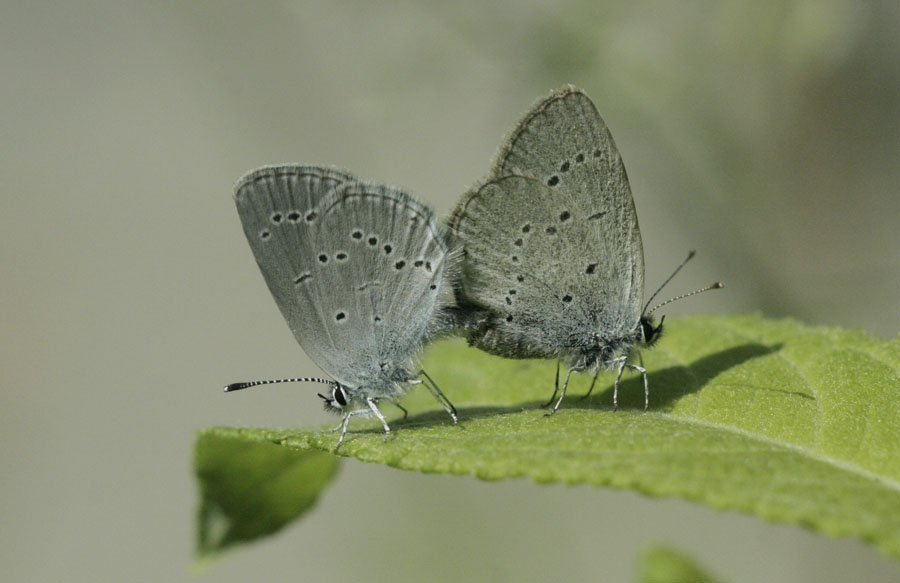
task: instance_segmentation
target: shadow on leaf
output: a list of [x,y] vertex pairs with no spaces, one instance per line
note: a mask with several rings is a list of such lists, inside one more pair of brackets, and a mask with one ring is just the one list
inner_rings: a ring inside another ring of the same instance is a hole
[[[767,346],[755,343],[746,343],[701,358],[686,366],[674,366],[648,373],[648,382],[650,393],[649,410],[668,410],[674,402],[689,394],[699,391],[712,380],[726,371],[753,359],[769,355],[780,350],[782,345]],[[644,392],[642,376],[638,374],[633,374],[626,380],[620,381],[619,394],[619,407],[634,408],[644,408]],[[613,387],[611,382],[607,389],[594,397],[595,404],[598,400],[601,408],[612,407]],[[596,408],[593,403],[589,408]]]
[[[648,373],[648,384],[650,388],[650,410],[665,411],[680,398],[700,390],[710,381],[724,372],[755,358],[763,357],[778,351],[782,345],[768,346],[755,343],[749,343],[730,348],[702,358],[686,366],[674,366]],[[590,380],[590,375],[584,374],[578,376],[574,375],[561,409],[612,410],[613,383],[610,379],[605,389],[600,378],[592,395],[586,399],[582,398]],[[467,420],[519,412],[525,410],[538,409],[547,404],[545,400],[530,400],[511,405],[460,407],[458,411],[461,425],[464,429]],[[619,383],[619,408],[643,409],[643,381],[641,375],[633,374]],[[449,424],[449,418],[443,411],[433,410],[388,421],[393,430]],[[380,425],[352,430],[348,434],[364,435],[384,433]],[[553,387],[553,377],[548,376],[546,380],[548,397]],[[510,361],[497,360],[505,365]],[[542,382],[539,376],[535,382]]]

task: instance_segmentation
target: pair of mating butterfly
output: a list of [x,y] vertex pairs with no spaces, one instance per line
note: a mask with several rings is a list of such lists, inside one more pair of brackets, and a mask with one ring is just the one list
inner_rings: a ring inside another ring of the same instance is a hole
[[646,406],[649,397],[645,369],[626,360],[636,347],[652,345],[662,332],[643,303],[643,250],[634,205],[623,163],[607,128],[591,100],[578,89],[569,86],[554,93],[529,112],[508,137],[488,179],[466,194],[449,219],[449,230],[440,225],[429,208],[396,188],[363,182],[345,171],[314,166],[267,166],[247,174],[235,186],[235,198],[244,231],[269,288],[294,335],[310,358],[335,379],[303,378],[231,384],[226,392],[274,382],[308,381],[331,384],[331,393],[323,397],[326,408],[343,414],[339,447],[353,415],[376,415],[387,435],[391,429],[377,405],[382,401],[396,402],[410,385],[424,384],[456,423],[456,410],[427,373],[412,367],[418,352],[427,340],[454,330],[463,330],[470,344],[491,353],[513,358],[551,357],[568,360],[570,367],[561,388],[558,373],[549,415],[560,407],[572,372],[618,368],[613,397],[616,406],[618,384],[625,367],[643,373]]

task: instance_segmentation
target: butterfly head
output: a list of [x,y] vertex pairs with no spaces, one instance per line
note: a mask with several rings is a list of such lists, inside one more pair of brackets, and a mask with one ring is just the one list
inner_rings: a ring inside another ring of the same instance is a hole
[[317,394],[323,400],[326,411],[337,413],[343,413],[345,408],[350,400],[346,387],[345,387],[339,383],[334,383],[329,397],[320,393]]
[[659,340],[662,334],[665,315],[661,318],[658,325],[655,325],[653,317],[650,315],[645,315],[641,317],[639,324],[640,336],[640,342],[645,346],[649,347]]

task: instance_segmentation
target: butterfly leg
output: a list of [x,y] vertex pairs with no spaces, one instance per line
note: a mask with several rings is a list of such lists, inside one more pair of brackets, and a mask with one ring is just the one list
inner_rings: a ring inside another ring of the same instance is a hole
[[599,376],[600,368],[598,367],[593,377],[591,385],[587,393],[578,400],[583,400],[589,397],[591,394],[593,390],[598,377]]
[[408,410],[395,401],[388,399],[375,399],[376,404],[383,400],[392,404],[403,412],[404,416],[403,419],[408,419]]
[[626,364],[627,367],[638,371],[642,373],[644,383],[645,393],[645,411],[649,408],[649,389],[646,369],[644,367],[632,364]]
[[543,409],[549,407],[554,401],[559,390],[559,377],[560,363],[557,359],[556,375],[555,380],[555,386],[554,391],[550,398],[547,402],[542,405]]
[[618,408],[617,398],[618,392],[618,386],[624,370],[626,366],[626,357],[623,356],[614,360],[613,362],[618,364],[618,372],[616,380],[614,384],[613,403],[614,406],[613,409],[615,412]]
[[366,403],[369,408],[376,416],[381,422],[383,426],[385,434],[384,441],[386,442],[390,434],[390,428],[385,418],[378,408],[376,404],[375,399],[371,398],[367,398]]
[[402,411],[404,415],[404,420],[408,418],[408,410],[398,403],[391,401],[394,405]]
[[583,367],[573,367],[569,369],[563,385],[562,387],[560,396],[556,403],[550,411],[545,414],[545,416],[550,416],[554,414],[558,409],[565,396],[566,391],[568,383],[572,373],[579,371],[584,370]]
[[456,409],[446,396],[442,392],[430,376],[424,370],[420,370],[417,376],[424,376],[426,379],[418,379],[418,383],[424,384],[443,408],[451,417],[454,424],[458,424],[458,417]]
[[351,411],[344,414],[341,424],[331,430],[336,431],[337,429],[341,429],[341,433],[337,443],[333,451],[336,452],[342,443],[346,434],[350,419],[354,415],[366,413],[369,411],[362,409]]

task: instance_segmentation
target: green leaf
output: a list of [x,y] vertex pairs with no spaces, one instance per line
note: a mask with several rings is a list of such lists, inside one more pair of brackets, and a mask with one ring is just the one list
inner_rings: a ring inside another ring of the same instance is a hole
[[[612,373],[602,373],[591,399],[578,400],[591,383],[588,375],[574,375],[563,409],[548,419],[539,406],[551,395],[556,363],[537,360],[505,360],[478,351],[457,340],[437,344],[425,358],[425,368],[459,409],[460,425],[454,427],[426,390],[415,390],[402,402],[411,412],[405,421],[398,412],[390,422],[394,433],[386,443],[377,421],[354,421],[339,454],[407,470],[468,475],[487,480],[528,477],[537,482],[581,483],[631,489],[653,496],[678,496],[720,509],[736,509],[772,521],[799,524],[830,535],[858,537],[892,556],[900,557],[900,339],[888,342],[854,331],[805,327],[793,321],[766,321],[759,317],[708,317],[673,319],[666,322],[666,336],[643,356],[649,373],[650,411],[643,411],[643,385],[639,374],[622,379],[619,412],[612,411]],[[332,451],[338,435],[323,429],[281,431],[219,428],[201,434],[201,441],[211,434],[236,446],[264,441],[280,444],[285,451]],[[303,487],[316,476],[295,479]],[[248,496],[259,488],[255,485],[244,489]],[[207,462],[206,473],[217,470]]]
[[197,556],[203,558],[237,543],[250,541],[275,532],[303,514],[313,506],[320,493],[336,473],[340,459],[323,451],[281,447],[264,438],[259,440],[260,432],[254,432],[252,438],[235,431],[219,431],[212,429],[200,434],[195,447],[195,470],[200,484],[201,502],[198,517]]
[[714,577],[701,568],[695,561],[682,553],[669,547],[660,546],[650,548],[640,559],[638,567],[638,576],[636,580],[640,583],[715,583],[721,580]]

